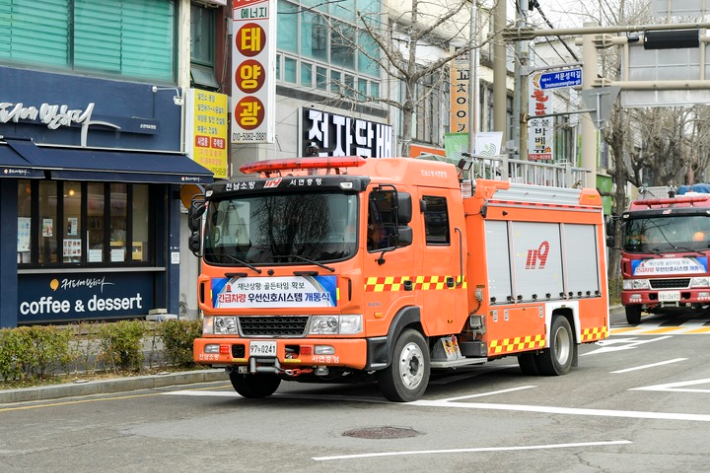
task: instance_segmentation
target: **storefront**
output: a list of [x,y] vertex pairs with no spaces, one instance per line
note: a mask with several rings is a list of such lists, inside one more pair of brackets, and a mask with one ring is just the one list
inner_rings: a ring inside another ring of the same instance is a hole
[[182,154],[183,97],[179,88],[0,67],[0,185],[0,327],[39,323],[114,319],[147,315],[151,309],[163,309],[177,315],[179,307],[180,220],[180,186],[212,182],[212,173]]

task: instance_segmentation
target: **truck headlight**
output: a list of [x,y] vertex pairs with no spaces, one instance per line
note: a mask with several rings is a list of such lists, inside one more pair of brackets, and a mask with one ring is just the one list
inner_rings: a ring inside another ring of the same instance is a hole
[[309,334],[314,335],[352,335],[362,332],[362,315],[347,315],[337,316],[333,315],[331,316],[312,316]]
[[691,287],[705,287],[710,286],[710,278],[706,277],[692,277],[690,283]]
[[647,279],[627,279],[623,281],[623,290],[638,290],[649,289],[649,283]]
[[214,316],[214,334],[238,334],[236,317]]
[[350,335],[357,334],[362,332],[362,315],[341,315],[340,318],[340,335]]

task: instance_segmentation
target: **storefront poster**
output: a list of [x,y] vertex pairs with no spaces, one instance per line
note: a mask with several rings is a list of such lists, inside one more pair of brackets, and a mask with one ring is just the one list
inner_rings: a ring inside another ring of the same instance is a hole
[[43,219],[42,222],[42,236],[45,237],[52,237],[53,235],[53,219]]
[[77,257],[77,258],[81,256],[81,239],[63,239],[63,256],[66,257]]
[[69,217],[67,220],[67,235],[71,236],[75,236],[78,235],[78,218],[74,217]]
[[32,218],[26,217],[18,217],[18,238],[17,242],[18,252],[29,252],[30,250],[31,219]]

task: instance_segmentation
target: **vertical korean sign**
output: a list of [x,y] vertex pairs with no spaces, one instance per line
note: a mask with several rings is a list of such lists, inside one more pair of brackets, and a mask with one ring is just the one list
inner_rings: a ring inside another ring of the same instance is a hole
[[215,178],[227,178],[228,152],[227,148],[228,130],[227,119],[228,97],[222,94],[195,89],[188,89],[187,102],[186,127],[187,131],[186,148],[187,154],[195,161],[213,172]]
[[535,160],[540,160],[553,161],[553,117],[534,118],[537,116],[544,115],[548,115],[553,113],[553,95],[551,91],[541,88],[540,81],[541,73],[531,74],[529,81],[529,103],[528,113],[531,118],[528,122],[528,159],[532,161]]
[[276,0],[233,0],[233,33],[232,56],[233,66],[232,103],[233,109],[232,114],[231,143],[273,143],[275,134],[275,66],[276,44]]
[[451,78],[450,95],[451,99],[450,108],[451,112],[450,121],[450,128],[452,133],[467,133],[468,129],[469,99],[470,101],[469,86],[469,57],[467,53],[454,59],[451,65]]

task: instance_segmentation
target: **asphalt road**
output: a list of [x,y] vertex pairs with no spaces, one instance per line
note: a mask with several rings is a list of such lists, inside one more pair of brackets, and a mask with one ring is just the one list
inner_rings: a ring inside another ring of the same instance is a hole
[[47,401],[0,405],[0,471],[4,473],[56,471],[91,472],[196,472],[432,472],[663,472],[710,471],[710,352],[707,348],[710,318],[649,316],[637,327],[627,326],[622,311],[613,311],[611,337],[606,341],[581,347],[579,367],[563,377],[531,377],[522,375],[513,357],[474,368],[436,375],[422,400],[408,404],[388,403],[374,385],[315,385],[283,383],[275,395],[263,401],[240,398],[227,383],[221,382]]

